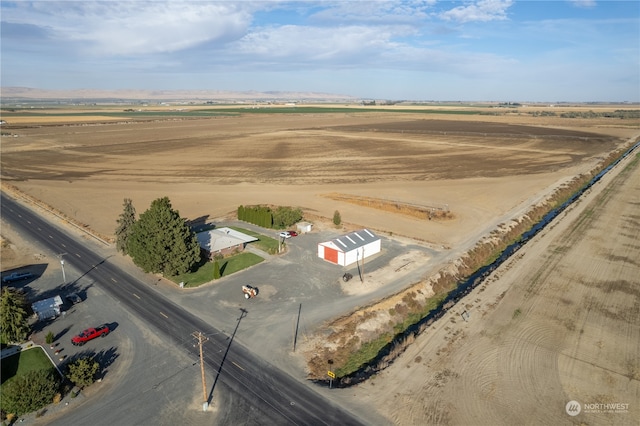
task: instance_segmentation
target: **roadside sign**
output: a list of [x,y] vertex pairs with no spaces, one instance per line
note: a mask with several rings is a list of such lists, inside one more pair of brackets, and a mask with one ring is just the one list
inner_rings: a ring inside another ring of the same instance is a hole
[[328,376],[332,378],[332,379],[336,377],[335,373],[331,371],[328,371],[327,374]]

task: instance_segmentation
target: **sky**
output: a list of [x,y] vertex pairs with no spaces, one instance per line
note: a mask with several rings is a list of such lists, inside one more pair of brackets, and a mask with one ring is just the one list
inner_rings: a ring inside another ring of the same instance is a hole
[[640,1],[578,0],[536,1],[494,0],[442,1],[433,0],[251,1],[158,0],[100,1],[0,1],[0,85],[50,89],[102,89],[280,91],[328,93],[368,99],[431,101],[572,102],[640,102]]

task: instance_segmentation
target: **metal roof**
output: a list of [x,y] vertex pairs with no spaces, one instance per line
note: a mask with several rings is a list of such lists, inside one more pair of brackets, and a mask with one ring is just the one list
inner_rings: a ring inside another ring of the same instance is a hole
[[40,320],[52,318],[60,314],[60,309],[59,307],[63,305],[63,301],[59,295],[54,297],[49,298],[35,302],[31,305],[34,312]]
[[223,227],[225,228],[219,228],[196,234],[200,247],[208,251],[213,253],[220,250],[233,247],[250,242],[259,240],[256,238],[229,228]]
[[380,238],[366,228],[362,230],[353,232],[321,244],[324,245],[330,246],[342,252],[348,252],[361,247],[365,246],[370,243],[380,239]]

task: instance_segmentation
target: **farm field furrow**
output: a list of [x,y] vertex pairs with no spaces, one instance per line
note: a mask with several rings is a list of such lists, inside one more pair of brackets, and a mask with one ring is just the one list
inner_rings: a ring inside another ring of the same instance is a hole
[[[640,168],[637,156],[635,162],[606,185],[598,195],[588,194],[581,207],[576,207],[563,218],[529,243],[461,302],[470,313],[469,322],[463,321],[459,314],[462,307],[452,309],[443,319],[429,329],[389,368],[370,382],[360,386],[357,395],[379,408],[396,424],[563,424],[575,421],[588,424],[636,424],[640,414],[640,269],[640,226],[637,201],[640,197]],[[592,404],[626,403],[629,410],[620,412],[588,409]],[[582,412],[574,419],[565,412],[565,405],[572,400],[582,403]],[[384,388],[391,396],[387,401],[376,388]]]

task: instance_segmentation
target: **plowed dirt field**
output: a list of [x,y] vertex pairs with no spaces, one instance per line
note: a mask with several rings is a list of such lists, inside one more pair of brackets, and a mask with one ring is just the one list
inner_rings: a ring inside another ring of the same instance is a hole
[[[589,171],[610,152],[639,135],[637,120],[569,119],[513,114],[473,116],[374,112],[318,114],[247,114],[235,117],[71,123],[46,121],[3,125],[1,155],[3,180],[104,235],[112,235],[125,198],[131,198],[139,214],[155,199],[167,195],[184,218],[206,220],[232,216],[238,206],[262,203],[300,207],[311,217],[330,219],[337,209],[346,223],[371,228],[390,237],[400,236],[428,245],[450,262],[502,223],[516,217],[577,175]],[[393,425],[446,424],[635,424],[640,415],[640,244],[640,168],[636,162],[615,178],[606,179],[556,224],[547,229],[425,333],[383,373],[354,388],[336,390],[332,395],[347,404],[350,398],[379,412]],[[373,198],[421,206],[443,206],[451,211],[453,218],[437,220],[420,219],[328,198],[327,194]],[[628,403],[627,412],[593,412],[594,403]],[[567,415],[564,405],[573,400],[580,402],[583,411],[575,417]],[[467,322],[459,314],[463,306],[471,314]]]
[[[344,221],[440,245],[455,246],[513,209],[523,209],[578,173],[584,172],[633,133],[633,129],[608,129],[593,123],[585,128],[580,119],[552,121],[548,118],[519,117],[485,116],[463,120],[446,116],[373,112],[368,114],[262,114],[198,119],[52,124],[46,116],[41,123],[5,125],[3,129],[16,137],[2,137],[2,179],[105,235],[112,235],[125,198],[131,198],[138,211],[143,212],[154,198],[167,196],[184,217],[212,219],[234,212],[239,205],[266,203],[299,207],[328,219],[339,209]],[[454,220],[430,221],[408,218],[325,198],[328,193],[364,196],[425,206],[445,206],[453,212]]]

